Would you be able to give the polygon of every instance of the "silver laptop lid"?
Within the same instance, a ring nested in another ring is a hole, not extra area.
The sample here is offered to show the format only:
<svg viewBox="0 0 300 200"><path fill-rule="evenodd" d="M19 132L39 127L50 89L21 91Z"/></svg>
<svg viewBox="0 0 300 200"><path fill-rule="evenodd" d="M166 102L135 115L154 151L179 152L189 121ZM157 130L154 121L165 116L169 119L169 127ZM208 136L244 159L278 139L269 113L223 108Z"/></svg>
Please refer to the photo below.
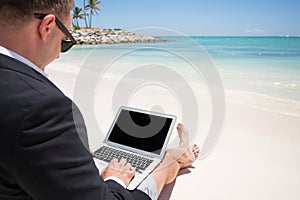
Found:
<svg viewBox="0 0 300 200"><path fill-rule="evenodd" d="M176 120L176 116L167 114L159 113L133 108L126 107L122 106L119 110L105 139L104 143L114 147L119 148L137 153L155 158L163 159L163 157L169 140Z"/></svg>

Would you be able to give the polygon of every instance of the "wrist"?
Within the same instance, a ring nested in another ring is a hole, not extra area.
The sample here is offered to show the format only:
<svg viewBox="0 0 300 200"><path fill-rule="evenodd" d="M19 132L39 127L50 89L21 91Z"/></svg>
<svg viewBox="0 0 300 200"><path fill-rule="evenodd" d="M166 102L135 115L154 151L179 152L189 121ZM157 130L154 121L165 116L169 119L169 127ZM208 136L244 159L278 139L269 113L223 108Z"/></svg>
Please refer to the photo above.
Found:
<svg viewBox="0 0 300 200"><path fill-rule="evenodd" d="M122 186L123 188L127 188L126 183L125 185L124 181L121 180L121 179L114 176L110 176L104 179L104 181L106 181L111 180L116 182Z"/></svg>

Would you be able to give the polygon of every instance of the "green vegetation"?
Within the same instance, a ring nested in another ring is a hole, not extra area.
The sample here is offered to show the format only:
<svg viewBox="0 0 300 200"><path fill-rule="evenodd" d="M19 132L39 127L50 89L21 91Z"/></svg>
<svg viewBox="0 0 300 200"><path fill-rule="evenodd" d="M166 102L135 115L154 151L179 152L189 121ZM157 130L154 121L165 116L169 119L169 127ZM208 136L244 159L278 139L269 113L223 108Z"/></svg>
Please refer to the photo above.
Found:
<svg viewBox="0 0 300 200"><path fill-rule="evenodd" d="M82 8L76 7L73 9L73 21L72 23L73 27L79 27L79 19L83 19L84 18L84 14L82 12Z"/></svg>
<svg viewBox="0 0 300 200"><path fill-rule="evenodd" d="M75 7L73 10L73 21L72 23L75 30L76 30L80 29L79 22L79 20L84 20L86 28L91 28L92 26L93 17L96 13L98 15L102 8L99 4L101 4L101 2L97 0L88 0L86 3L86 0L84 0L84 6L83 8Z"/></svg>

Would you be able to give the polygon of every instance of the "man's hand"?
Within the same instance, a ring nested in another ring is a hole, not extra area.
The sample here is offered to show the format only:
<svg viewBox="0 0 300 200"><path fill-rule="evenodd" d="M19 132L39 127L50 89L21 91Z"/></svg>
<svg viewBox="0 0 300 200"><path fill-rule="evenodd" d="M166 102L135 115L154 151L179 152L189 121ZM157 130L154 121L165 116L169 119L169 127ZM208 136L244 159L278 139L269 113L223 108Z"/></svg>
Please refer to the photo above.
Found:
<svg viewBox="0 0 300 200"><path fill-rule="evenodd" d="M130 163L127 163L126 159L121 159L119 163L117 159L113 159L105 169L104 168L101 174L102 178L104 179L108 177L113 176L120 179L121 180L125 183L126 187L130 184L129 183L134 176L135 174L135 169L133 168L132 167Z"/></svg>

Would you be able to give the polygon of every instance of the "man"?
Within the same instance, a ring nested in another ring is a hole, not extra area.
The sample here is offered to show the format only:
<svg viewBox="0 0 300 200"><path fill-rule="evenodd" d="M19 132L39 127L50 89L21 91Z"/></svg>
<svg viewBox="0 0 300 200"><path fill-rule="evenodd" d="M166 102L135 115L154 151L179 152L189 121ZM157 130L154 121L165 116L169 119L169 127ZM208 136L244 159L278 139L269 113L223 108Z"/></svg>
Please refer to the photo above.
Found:
<svg viewBox="0 0 300 200"><path fill-rule="evenodd" d="M125 189L134 175L131 165L124 160L119 161L113 160L100 176L90 153L85 147L80 139L79 134L87 134L82 117L78 109L46 76L44 70L47 65L59 56L60 52L64 52L71 48L75 41L65 27L69 27L72 19L70 13L73 6L73 0L0 0L0 7L0 140L0 200L6 200L35 199L39 200L80 199L94 200L99 199L107 200L116 199L156 199L164 185L174 180L179 170L193 163L200 151L197 146L189 147L186 133L179 124L178 129L180 144L178 148L169 150L161 164L135 191L129 191Z"/></svg>

